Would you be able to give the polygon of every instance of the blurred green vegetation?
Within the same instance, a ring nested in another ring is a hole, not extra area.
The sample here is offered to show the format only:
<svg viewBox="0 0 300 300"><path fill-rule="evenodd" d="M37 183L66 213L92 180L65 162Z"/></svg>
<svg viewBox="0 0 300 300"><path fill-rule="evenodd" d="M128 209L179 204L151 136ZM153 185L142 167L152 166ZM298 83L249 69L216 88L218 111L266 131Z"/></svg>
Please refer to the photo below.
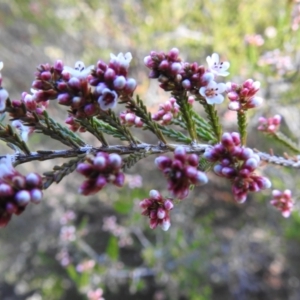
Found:
<svg viewBox="0 0 300 300"><path fill-rule="evenodd" d="M172 212L172 225L168 233L149 230L146 218L139 215L138 200L145 198L151 188L165 189L165 184L156 172L151 159L138 164L131 172L144 176L143 186L135 189L126 188L121 191L108 188L95 197L84 199L76 195L79 178L65 179L62 186L52 186L45 194L45 203L31 208L0 232L1 247L0 252L0 299L54 300L61 299L86 299L87 291L102 287L105 299L182 299L202 300L211 299L300 299L299 232L300 221L298 204L290 220L282 220L280 215L267 204L271 193L251 197L245 205L239 206L232 203L230 191L225 182L213 177L207 186L196 190ZM255 133L257 118L262 115L282 114L285 120L284 129L299 141L299 103L300 33L292 27L297 2L285 0L222 0L201 1L131 0L126 1L66 0L59 1L9 0L0 2L0 59L6 64L3 70L4 84L15 98L24 90L29 90L35 66L41 63L62 59L71 66L77 60L83 60L87 65L94 64L99 59L108 60L109 53L132 52L134 58L131 72L139 81L138 93L151 104L151 97L164 98L147 80L147 71L143 66L143 58L152 50L167 51L173 47L179 48L184 59L205 64L205 57L215 51L231 63L229 80L240 82L250 77L262 83L262 96L266 99L264 107L253 114L249 122L253 132L249 133L249 144L265 152L272 146L279 154L286 150L270 144L263 136ZM295 201L299 199L299 173L267 167L265 171L273 180L274 188L295 190ZM60 235L61 229L67 226L76 227L76 239L64 240ZM85 260L92 260L97 264L90 270L79 272L75 267ZM112 230L103 229L103 221L110 216L117 216ZM74 210L76 217L63 225L60 221L67 210ZM34 147L42 141L45 148L52 148L51 140L34 139ZM51 107L53 114L62 120L65 113ZM227 128L236 129L228 116L224 114ZM51 169L51 163L47 162L41 168Z"/></svg>

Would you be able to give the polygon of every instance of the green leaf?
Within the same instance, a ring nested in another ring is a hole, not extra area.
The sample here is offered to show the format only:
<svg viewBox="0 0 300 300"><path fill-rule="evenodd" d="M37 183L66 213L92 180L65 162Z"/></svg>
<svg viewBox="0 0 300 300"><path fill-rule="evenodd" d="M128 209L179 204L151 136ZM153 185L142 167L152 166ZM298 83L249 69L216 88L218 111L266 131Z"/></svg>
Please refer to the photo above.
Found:
<svg viewBox="0 0 300 300"><path fill-rule="evenodd" d="M119 251L118 240L115 236L110 236L107 247L106 248L106 253L110 258L111 260L116 261L117 261L119 255Z"/></svg>
<svg viewBox="0 0 300 300"><path fill-rule="evenodd" d="M117 212L121 214L128 214L132 209L132 205L131 201L128 201L128 199L124 199L124 198L120 200L114 202L113 206L116 211Z"/></svg>
<svg viewBox="0 0 300 300"><path fill-rule="evenodd" d="M71 264L67 266L66 269L67 272L70 278L76 283L78 283L79 279L80 280L79 276L80 277L75 268L73 264L72 266Z"/></svg>

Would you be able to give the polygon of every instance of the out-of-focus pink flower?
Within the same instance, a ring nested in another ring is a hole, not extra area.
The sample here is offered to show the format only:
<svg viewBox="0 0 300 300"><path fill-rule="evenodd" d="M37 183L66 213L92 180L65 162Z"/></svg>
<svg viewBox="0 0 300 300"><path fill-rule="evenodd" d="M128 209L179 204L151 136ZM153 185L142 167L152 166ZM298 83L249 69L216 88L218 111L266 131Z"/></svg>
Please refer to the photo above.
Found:
<svg viewBox="0 0 300 300"><path fill-rule="evenodd" d="M67 211L66 211L60 219L60 223L61 225L65 225L69 223L69 222L74 220L76 216L77 215L73 212L75 211L69 210Z"/></svg>
<svg viewBox="0 0 300 300"><path fill-rule="evenodd" d="M64 242L71 242L76 240L76 228L73 226L64 226L61 228L60 235L60 239Z"/></svg>
<svg viewBox="0 0 300 300"><path fill-rule="evenodd" d="M264 40L262 36L259 34L248 34L246 35L245 35L244 39L247 44L252 45L258 47L262 46L264 44Z"/></svg>
<svg viewBox="0 0 300 300"><path fill-rule="evenodd" d="M108 216L110 217L105 217L103 220L103 224L102 229L109 232L118 238L118 244L120 247L124 247L130 245L133 243L129 230L125 227L117 223L117 219L116 216Z"/></svg>
<svg viewBox="0 0 300 300"><path fill-rule="evenodd" d="M139 188L143 186L143 180L142 176L141 176L137 174L133 175L127 174L126 177L125 181L128 185L128 186L130 189Z"/></svg>
<svg viewBox="0 0 300 300"><path fill-rule="evenodd" d="M259 125L257 129L260 131L271 134L275 133L279 128L280 126L281 120L281 116L279 115L275 115L274 117L268 118L260 117L259 120Z"/></svg>
<svg viewBox="0 0 300 300"><path fill-rule="evenodd" d="M101 288L97 288L99 289L93 290L88 291L87 296L89 300L106 300L102 297L103 295L103 290Z"/></svg>
<svg viewBox="0 0 300 300"><path fill-rule="evenodd" d="M68 251L64 248L58 253L57 252L56 258L60 263L63 267L66 267L71 263L71 259Z"/></svg>
<svg viewBox="0 0 300 300"><path fill-rule="evenodd" d="M271 204L279 210L281 211L283 217L288 218L291 214L292 210L294 206L292 199L292 195L290 190L286 189L288 190L286 190L282 192L278 190L273 190L272 193L273 198L270 202Z"/></svg>
<svg viewBox="0 0 300 300"><path fill-rule="evenodd" d="M77 272L81 273L89 271L93 269L95 265L95 261L93 260L87 260L83 262L82 262L76 266L76 268Z"/></svg>

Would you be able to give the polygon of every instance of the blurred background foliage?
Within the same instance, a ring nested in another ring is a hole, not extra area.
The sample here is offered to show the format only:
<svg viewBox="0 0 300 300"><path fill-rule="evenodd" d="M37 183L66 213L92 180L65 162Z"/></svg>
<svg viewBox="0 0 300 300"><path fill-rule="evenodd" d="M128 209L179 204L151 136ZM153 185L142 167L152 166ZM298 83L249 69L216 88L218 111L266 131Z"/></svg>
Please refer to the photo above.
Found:
<svg viewBox="0 0 300 300"><path fill-rule="evenodd" d="M224 181L211 175L209 185L194 190L189 198L178 205L172 213L172 226L168 232L150 230L146 219L140 216L138 202L147 196L150 189L154 188L166 193L165 183L153 166L153 158L142 161L130 171L126 187L120 191L109 187L96 196L84 198L75 194L81 179L76 175L65 178L60 185L53 185L45 193L44 203L35 207L29 207L23 215L14 219L0 234L0 299L5 300L61 300L101 299L102 290L105 299L203 300L210 299L300 299L300 218L298 203L291 219L285 220L268 203L270 191L250 197L246 204L241 206L233 203L229 187ZM4 86L9 90L12 99L19 99L21 91L29 91L36 65L47 62L52 63L59 58L72 67L77 60L85 61L86 65L95 64L98 58L108 62L109 54L130 51L133 55L131 74L140 83L137 92L154 111L168 96L158 89L155 82L149 82L142 59L152 50L167 51L173 47L179 48L184 59L204 64L206 56L216 52L231 63L229 80L241 82L250 77L263 83L261 94L265 99L264 107L254 112L249 121L249 145L265 151L272 147L279 156L286 151L255 131L259 115L271 116L278 112L284 119L284 128L297 142L300 137L299 99L300 37L300 3L296 0L184 0L129 0L125 1L71 0L52 1L48 0L1 0L0 5L0 60L4 62ZM299 171L285 170L268 166L263 170L272 179L274 188L281 189L289 188L294 191L295 201L299 200ZM31 149L52 149L61 147L48 139L36 135L30 139ZM25 172L31 170L50 171L54 162L36 162L19 168ZM220 110L225 129L234 130L235 118L224 106ZM66 113L52 104L48 110L57 119L64 120ZM93 143L94 139L86 134L87 143ZM151 136L144 133L142 138L151 140ZM7 148L2 144L1 151L6 154Z"/></svg>

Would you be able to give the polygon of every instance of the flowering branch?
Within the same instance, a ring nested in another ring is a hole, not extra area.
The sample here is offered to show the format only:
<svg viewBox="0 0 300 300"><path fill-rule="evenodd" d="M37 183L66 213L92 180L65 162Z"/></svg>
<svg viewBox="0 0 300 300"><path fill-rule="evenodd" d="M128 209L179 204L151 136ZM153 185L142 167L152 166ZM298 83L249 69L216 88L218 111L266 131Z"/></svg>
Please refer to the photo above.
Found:
<svg viewBox="0 0 300 300"><path fill-rule="evenodd" d="M167 53L152 51L144 60L146 67L150 70L149 78L157 80L164 91L170 92L171 96L166 102L160 105L158 111L151 114L142 99L134 94L137 84L135 79L129 77L129 67L132 57L130 53L115 55L111 54L109 63L100 60L93 66L85 67L84 62L78 61L73 68L64 65L60 59L53 64L43 64L38 67L32 86L31 93L23 92L19 100L11 100L7 91L2 86L2 76L0 72L0 109L2 116L0 123L0 138L16 152L12 155L0 156L0 226L6 226L12 216L22 213L29 203L39 203L42 198L42 190L47 188L53 183L59 183L63 178L76 170L84 179L78 190L79 194L86 196L99 192L109 183L121 188L126 178L123 172L144 158L156 154L155 164L165 178L169 195L165 196L156 190L151 190L148 198L141 201L142 214L148 217L152 230L158 226L167 231L171 224L171 210L182 200L188 197L191 188L208 183L207 173L211 171L228 181L231 186L233 198L237 203L245 202L249 193L257 192L271 187L270 180L256 172L262 163L269 163L294 168L300 168L300 157L279 157L246 147L247 141L247 111L257 107L262 103L262 98L257 96L260 86L260 82L248 79L241 84L230 82L220 82L219 77L229 76L229 62L222 62L216 52L207 58L207 67L193 63L185 62L180 58L178 49L174 48ZM56 158L72 158L66 162L41 175L34 173L23 175L15 170L15 166L32 161L52 160ZM278 131L281 116L268 119L261 118L259 129L294 152L299 153L299 147ZM65 144L66 150L45 150L31 151L27 142L30 136L38 133ZM224 132L216 106L221 104L228 99L228 109L237 112L237 132ZM282 192L275 190L271 204L282 212L284 217L288 217L293 207L291 191ZM48 106L55 102L67 108L67 117L64 125L50 117ZM151 132L157 139L156 143L151 144L133 135L132 127ZM85 131L91 133L101 144L94 146L88 145L83 139ZM109 136L122 140L124 144L112 145ZM200 116L196 106L202 106L206 116ZM124 110L119 115L115 110L116 105L123 106ZM9 115L11 124L4 124L5 113ZM173 157L166 156L167 153L173 153ZM0 62L0 71L3 66Z"/></svg>

